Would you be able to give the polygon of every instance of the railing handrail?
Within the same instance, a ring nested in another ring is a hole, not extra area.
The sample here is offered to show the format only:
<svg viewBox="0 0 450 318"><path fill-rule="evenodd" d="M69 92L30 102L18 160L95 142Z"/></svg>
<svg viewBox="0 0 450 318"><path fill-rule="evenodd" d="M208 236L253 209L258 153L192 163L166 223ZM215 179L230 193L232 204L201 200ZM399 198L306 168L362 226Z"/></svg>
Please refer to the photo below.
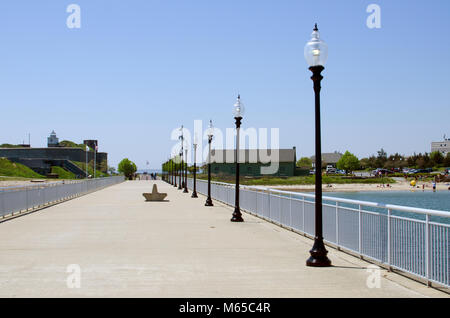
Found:
<svg viewBox="0 0 450 318"><path fill-rule="evenodd" d="M120 176L99 177L97 178L83 179L65 180L53 181L49 183L41 182L37 183L39 184L29 185L21 185L4 187L0 187L0 191L3 191L22 190L40 188L58 186L62 185L80 183L87 182L91 182L95 180L106 179L112 178L123 177L123 176L118 175Z"/></svg>
<svg viewBox="0 0 450 318"><path fill-rule="evenodd" d="M380 203L340 198L326 196L322 196L323 200L349 204L362 205L377 208L390 209L398 211L415 213L433 216L437 216L450 218L450 211L446 211L420 208ZM249 186L241 185L240 188L245 189L257 190L261 191L265 191L273 193L277 193L300 196L310 198L315 198L315 194L310 194L298 192L289 191L274 189L262 186ZM227 183L215 181L211 181L211 183L233 187L234 187L234 184ZM198 181L206 182L208 181L200 179Z"/></svg>

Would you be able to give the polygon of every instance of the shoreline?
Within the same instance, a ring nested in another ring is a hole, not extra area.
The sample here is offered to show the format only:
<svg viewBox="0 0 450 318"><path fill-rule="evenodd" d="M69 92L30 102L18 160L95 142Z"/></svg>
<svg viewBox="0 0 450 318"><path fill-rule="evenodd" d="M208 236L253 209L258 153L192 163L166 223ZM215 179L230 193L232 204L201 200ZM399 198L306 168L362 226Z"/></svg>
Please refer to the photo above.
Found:
<svg viewBox="0 0 450 318"><path fill-rule="evenodd" d="M332 184L328 185L326 184L322 186L322 192L397 192L404 191L417 192L431 192L433 191L431 182L418 182L415 187L412 187L409 182L399 181L388 186L381 184ZM313 192L315 189L315 185L271 185L267 186L263 186L272 189L283 190L297 192ZM450 183L438 183L436 186L436 192L449 192Z"/></svg>

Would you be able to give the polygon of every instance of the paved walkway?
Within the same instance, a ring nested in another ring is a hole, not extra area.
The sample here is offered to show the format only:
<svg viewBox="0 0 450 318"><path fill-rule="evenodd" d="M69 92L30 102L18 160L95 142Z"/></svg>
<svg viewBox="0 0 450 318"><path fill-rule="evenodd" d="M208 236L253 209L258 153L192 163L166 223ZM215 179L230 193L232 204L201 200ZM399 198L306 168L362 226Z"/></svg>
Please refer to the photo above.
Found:
<svg viewBox="0 0 450 318"><path fill-rule="evenodd" d="M311 240L244 213L245 222L237 224L229 221L233 210L219 203L210 209L204 206L205 198L191 199L189 194L184 194L169 185L158 181L159 192L168 192L168 202L145 202L141 192L152 190L153 181L130 181L0 224L0 297L68 297L87 296L104 297L339 297L449 297L448 295L398 275L383 270L380 288L368 288L366 282L369 275L366 268L369 264L354 257L331 249L329 255L335 267L327 268L311 268L304 266L312 244ZM78 264L81 269L81 288L67 288L68 264Z"/></svg>

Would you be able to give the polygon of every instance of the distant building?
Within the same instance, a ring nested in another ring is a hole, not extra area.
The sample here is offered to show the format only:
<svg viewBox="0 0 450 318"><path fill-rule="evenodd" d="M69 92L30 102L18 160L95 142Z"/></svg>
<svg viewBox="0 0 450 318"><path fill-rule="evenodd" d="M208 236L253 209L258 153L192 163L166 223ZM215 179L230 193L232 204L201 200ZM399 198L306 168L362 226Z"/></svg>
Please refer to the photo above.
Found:
<svg viewBox="0 0 450 318"><path fill-rule="evenodd" d="M440 152L445 156L450 152L450 139L446 138L445 134L443 140L443 141L436 142L432 142L431 145L431 152L439 151Z"/></svg>
<svg viewBox="0 0 450 318"><path fill-rule="evenodd" d="M244 149L240 150L240 176L262 176L261 169L263 167L269 167L271 164L267 158L271 157L274 164L277 159L278 168L276 172L269 175L282 176L291 176L295 175L296 163L296 148L294 147L291 149ZM235 175L235 158L236 150L211 150L211 173L216 174L231 175ZM273 153L278 150L278 157ZM266 158L261 158L262 156Z"/></svg>
<svg viewBox="0 0 450 318"><path fill-rule="evenodd" d="M55 132L53 131L47 139L48 148L32 148L27 145L22 145L22 147L6 148L0 148L0 157L4 157L11 161L23 164L40 174L45 175L51 172L51 166L59 166L73 173L79 177L86 177L85 170L81 169L75 162L85 163L87 158L90 163L94 158L94 151L88 151L87 153L85 148L69 147L61 147ZM107 153L103 152L96 152L95 159L99 171L101 166L106 169L107 165ZM86 140L85 143L90 145L92 150L98 144L97 140Z"/></svg>
<svg viewBox="0 0 450 318"><path fill-rule="evenodd" d="M58 147L59 145L59 140L56 135L55 131L53 130L50 135L47 139L47 147Z"/></svg>
<svg viewBox="0 0 450 318"><path fill-rule="evenodd" d="M336 151L333 153L322 153L322 162L326 163L326 165L331 165L336 168L337 163L343 155L343 154L340 153ZM315 167L315 156L311 156L312 164L313 167Z"/></svg>

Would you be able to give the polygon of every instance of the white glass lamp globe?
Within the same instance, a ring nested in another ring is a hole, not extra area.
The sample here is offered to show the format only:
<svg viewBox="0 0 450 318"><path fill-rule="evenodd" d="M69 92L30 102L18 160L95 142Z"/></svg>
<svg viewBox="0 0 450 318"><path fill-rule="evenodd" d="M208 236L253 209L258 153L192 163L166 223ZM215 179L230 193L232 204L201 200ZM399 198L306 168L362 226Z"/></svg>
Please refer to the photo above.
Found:
<svg viewBox="0 0 450 318"><path fill-rule="evenodd" d="M305 46L304 51L304 55L307 62L310 67L317 66L324 66L328 58L328 46L324 41L320 39L320 34L316 24L310 39Z"/></svg>
<svg viewBox="0 0 450 318"><path fill-rule="evenodd" d="M245 112L245 109L243 104L240 99L240 95L238 95L238 97L233 109L233 114L235 118L242 118Z"/></svg>

